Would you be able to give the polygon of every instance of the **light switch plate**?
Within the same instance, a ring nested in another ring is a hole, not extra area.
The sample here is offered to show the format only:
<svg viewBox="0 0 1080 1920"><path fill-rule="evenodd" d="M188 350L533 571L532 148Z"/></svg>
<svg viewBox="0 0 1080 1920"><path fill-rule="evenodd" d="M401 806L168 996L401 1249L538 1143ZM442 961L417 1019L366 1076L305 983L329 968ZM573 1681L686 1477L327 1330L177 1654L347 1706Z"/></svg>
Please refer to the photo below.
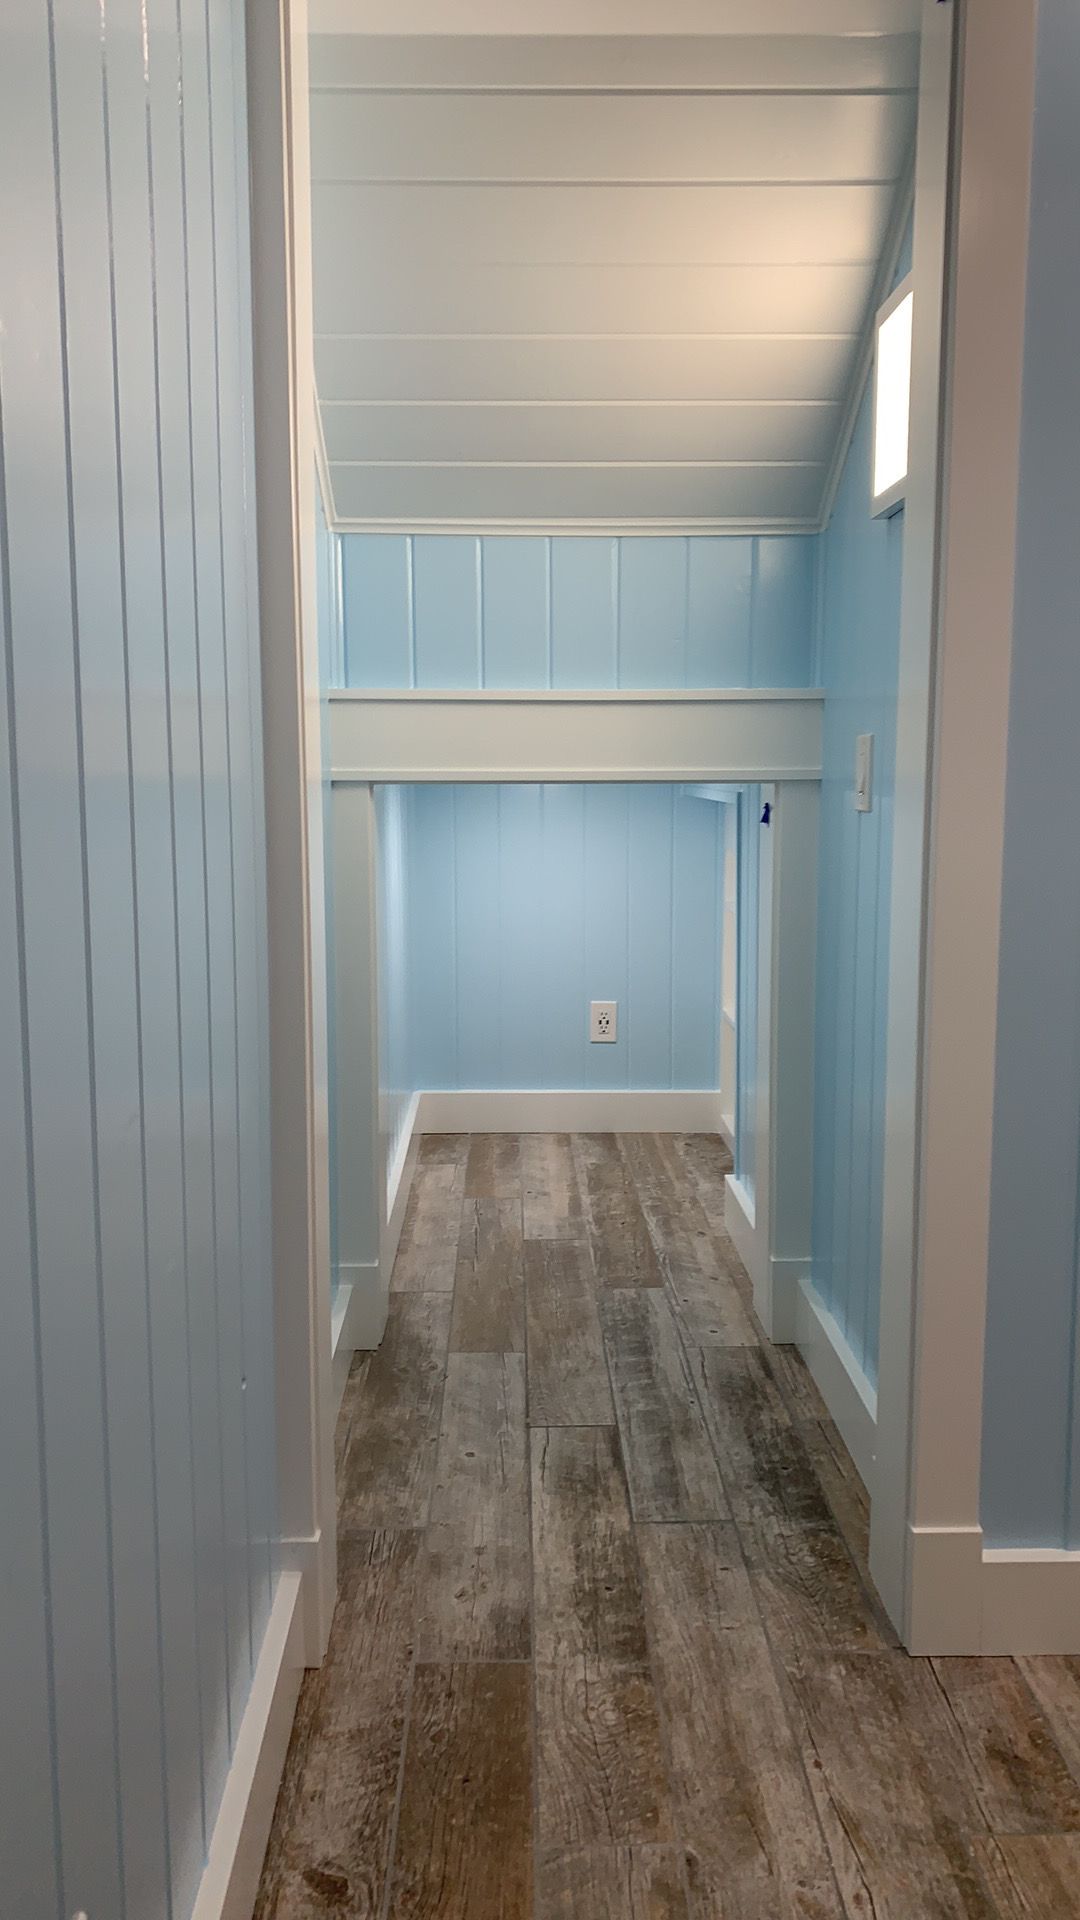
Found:
<svg viewBox="0 0 1080 1920"><path fill-rule="evenodd" d="M856 736L854 800L855 811L866 813L871 812L873 804L873 759L874 737L871 732Z"/></svg>

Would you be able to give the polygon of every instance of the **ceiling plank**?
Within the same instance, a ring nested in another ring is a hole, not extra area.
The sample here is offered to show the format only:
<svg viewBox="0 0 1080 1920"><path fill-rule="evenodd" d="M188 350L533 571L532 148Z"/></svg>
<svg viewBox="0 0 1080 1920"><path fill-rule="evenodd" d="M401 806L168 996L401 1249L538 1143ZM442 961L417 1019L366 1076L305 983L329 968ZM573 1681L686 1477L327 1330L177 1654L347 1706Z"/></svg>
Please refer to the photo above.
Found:
<svg viewBox="0 0 1080 1920"><path fill-rule="evenodd" d="M910 95L793 94L654 98L640 95L545 94L518 99L510 113L504 96L384 94L366 100L361 110L348 92L316 94L311 113L312 171L314 181L592 181L709 182L890 181L898 176L913 138L914 104Z"/></svg>
<svg viewBox="0 0 1080 1920"><path fill-rule="evenodd" d="M413 459L428 462L500 462L520 457L523 447L535 461L587 462L591 461L827 460L835 438L840 402L784 403L747 401L708 403L558 404L547 402L532 405L322 404L328 459L343 462Z"/></svg>
<svg viewBox="0 0 1080 1920"><path fill-rule="evenodd" d="M419 251L439 260L531 263L556 261L599 264L639 260L661 264L849 262L874 261L879 253L893 196L890 186L812 185L680 186L378 186L322 184L312 189L316 227L361 250L372 273L392 273L395 259Z"/></svg>
<svg viewBox="0 0 1080 1920"><path fill-rule="evenodd" d="M325 334L443 331L449 333L679 334L703 331L822 333L847 331L866 308L875 263L683 264L677 273L654 263L506 264L437 262L414 255L397 258L389 272L373 274L368 259L320 221L316 237L315 269L318 324Z"/></svg>
<svg viewBox="0 0 1080 1920"><path fill-rule="evenodd" d="M673 34L736 35L746 32L748 0L672 0L661 10L650 0L309 0L310 32L411 36L451 35L472 36L664 36ZM753 31L760 35L788 35L805 31L838 36L913 31L918 22L918 0L752 0Z"/></svg>
<svg viewBox="0 0 1080 1920"><path fill-rule="evenodd" d="M748 466L659 465L653 462L638 465L586 466L506 466L332 465L333 489L338 516L344 520L408 522L540 520L545 522L645 520L743 517L755 521L813 519L823 477L820 465Z"/></svg>

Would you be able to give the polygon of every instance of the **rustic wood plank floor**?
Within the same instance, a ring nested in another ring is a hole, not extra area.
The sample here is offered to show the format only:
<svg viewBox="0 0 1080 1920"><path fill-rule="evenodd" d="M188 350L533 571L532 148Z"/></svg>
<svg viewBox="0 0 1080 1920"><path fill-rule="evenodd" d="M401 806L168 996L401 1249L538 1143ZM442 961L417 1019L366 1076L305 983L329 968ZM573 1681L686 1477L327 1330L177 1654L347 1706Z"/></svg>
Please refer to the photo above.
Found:
<svg viewBox="0 0 1080 1920"><path fill-rule="evenodd" d="M1080 1661L912 1660L900 1648L868 1580L866 1494L799 1355L763 1339L723 1218L724 1148L703 1136L440 1136L422 1142L382 1349L356 1358L339 1418L340 1590L327 1662L305 1680L259 1896L255 1920L1080 1920Z"/></svg>

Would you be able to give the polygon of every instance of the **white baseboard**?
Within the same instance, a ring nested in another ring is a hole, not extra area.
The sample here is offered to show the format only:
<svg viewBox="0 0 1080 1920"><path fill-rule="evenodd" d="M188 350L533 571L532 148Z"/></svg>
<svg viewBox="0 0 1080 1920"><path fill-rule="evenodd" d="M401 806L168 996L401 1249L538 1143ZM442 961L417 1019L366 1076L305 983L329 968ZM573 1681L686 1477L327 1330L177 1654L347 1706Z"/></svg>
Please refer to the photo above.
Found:
<svg viewBox="0 0 1080 1920"><path fill-rule="evenodd" d="M301 1578L297 1572L279 1574L270 1616L228 1774L191 1920L250 1920L293 1723L303 1668Z"/></svg>
<svg viewBox="0 0 1080 1920"><path fill-rule="evenodd" d="M718 1133L720 1129L720 1098L716 1090L626 1089L599 1090L573 1089L465 1089L424 1091L420 1096L418 1126L420 1133L525 1132L663 1132Z"/></svg>
<svg viewBox="0 0 1080 1920"><path fill-rule="evenodd" d="M419 1119L421 1095L416 1092L412 1097L397 1154L389 1172L387 1184L387 1216L384 1226L380 1251L383 1291L388 1294L419 1149Z"/></svg>
<svg viewBox="0 0 1080 1920"><path fill-rule="evenodd" d="M795 1289L795 1321L794 1338L866 1486L872 1487L876 1446L877 1394L835 1318L815 1291L804 1272Z"/></svg>
<svg viewBox="0 0 1080 1920"><path fill-rule="evenodd" d="M982 1556L982 1612L981 1650L986 1654L1080 1654L1080 1552L1061 1549L984 1549Z"/></svg>

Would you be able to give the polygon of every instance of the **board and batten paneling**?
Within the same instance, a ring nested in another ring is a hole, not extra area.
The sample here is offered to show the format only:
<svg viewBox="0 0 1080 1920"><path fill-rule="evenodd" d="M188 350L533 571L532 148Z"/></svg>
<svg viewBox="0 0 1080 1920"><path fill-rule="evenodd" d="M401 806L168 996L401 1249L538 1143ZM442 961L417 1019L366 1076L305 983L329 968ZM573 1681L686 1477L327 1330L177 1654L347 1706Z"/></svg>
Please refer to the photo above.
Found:
<svg viewBox="0 0 1080 1920"><path fill-rule="evenodd" d="M409 789L409 947L413 1085L422 1088L714 1088L718 1076L722 889L720 808L668 785L508 785ZM592 998L618 1001L617 1043L589 1043L588 1012Z"/></svg>
<svg viewBox="0 0 1080 1920"><path fill-rule="evenodd" d="M1072 187L1080 157L1075 101L1080 72L1080 22L1063 0L1039 8L1032 163L1011 685L1008 734L983 1426L981 1517L988 1546L1080 1549L1080 1352L1078 1348L1078 1195L1080 1191L1080 1019L1080 849L1076 829L1080 788L1075 741L1080 682L1076 629L1080 566L1075 529L1075 435L1080 398L1075 347L1080 291L1077 210Z"/></svg>
<svg viewBox="0 0 1080 1920"><path fill-rule="evenodd" d="M9 185L0 232L0 596L4 751L0 795L0 1209L5 1226L0 1347L5 1567L0 1613L5 1724L20 1731L0 1760L0 1879L5 1907L30 1919L190 1913L270 1607L275 1516L258 643L251 546L249 323L245 231L243 12L237 0L87 9L73 0L12 0L0 22L0 175Z"/></svg>
<svg viewBox="0 0 1080 1920"><path fill-rule="evenodd" d="M342 534L345 684L350 687L567 689L810 686L813 654L815 540L804 536L694 536L652 537Z"/></svg>

